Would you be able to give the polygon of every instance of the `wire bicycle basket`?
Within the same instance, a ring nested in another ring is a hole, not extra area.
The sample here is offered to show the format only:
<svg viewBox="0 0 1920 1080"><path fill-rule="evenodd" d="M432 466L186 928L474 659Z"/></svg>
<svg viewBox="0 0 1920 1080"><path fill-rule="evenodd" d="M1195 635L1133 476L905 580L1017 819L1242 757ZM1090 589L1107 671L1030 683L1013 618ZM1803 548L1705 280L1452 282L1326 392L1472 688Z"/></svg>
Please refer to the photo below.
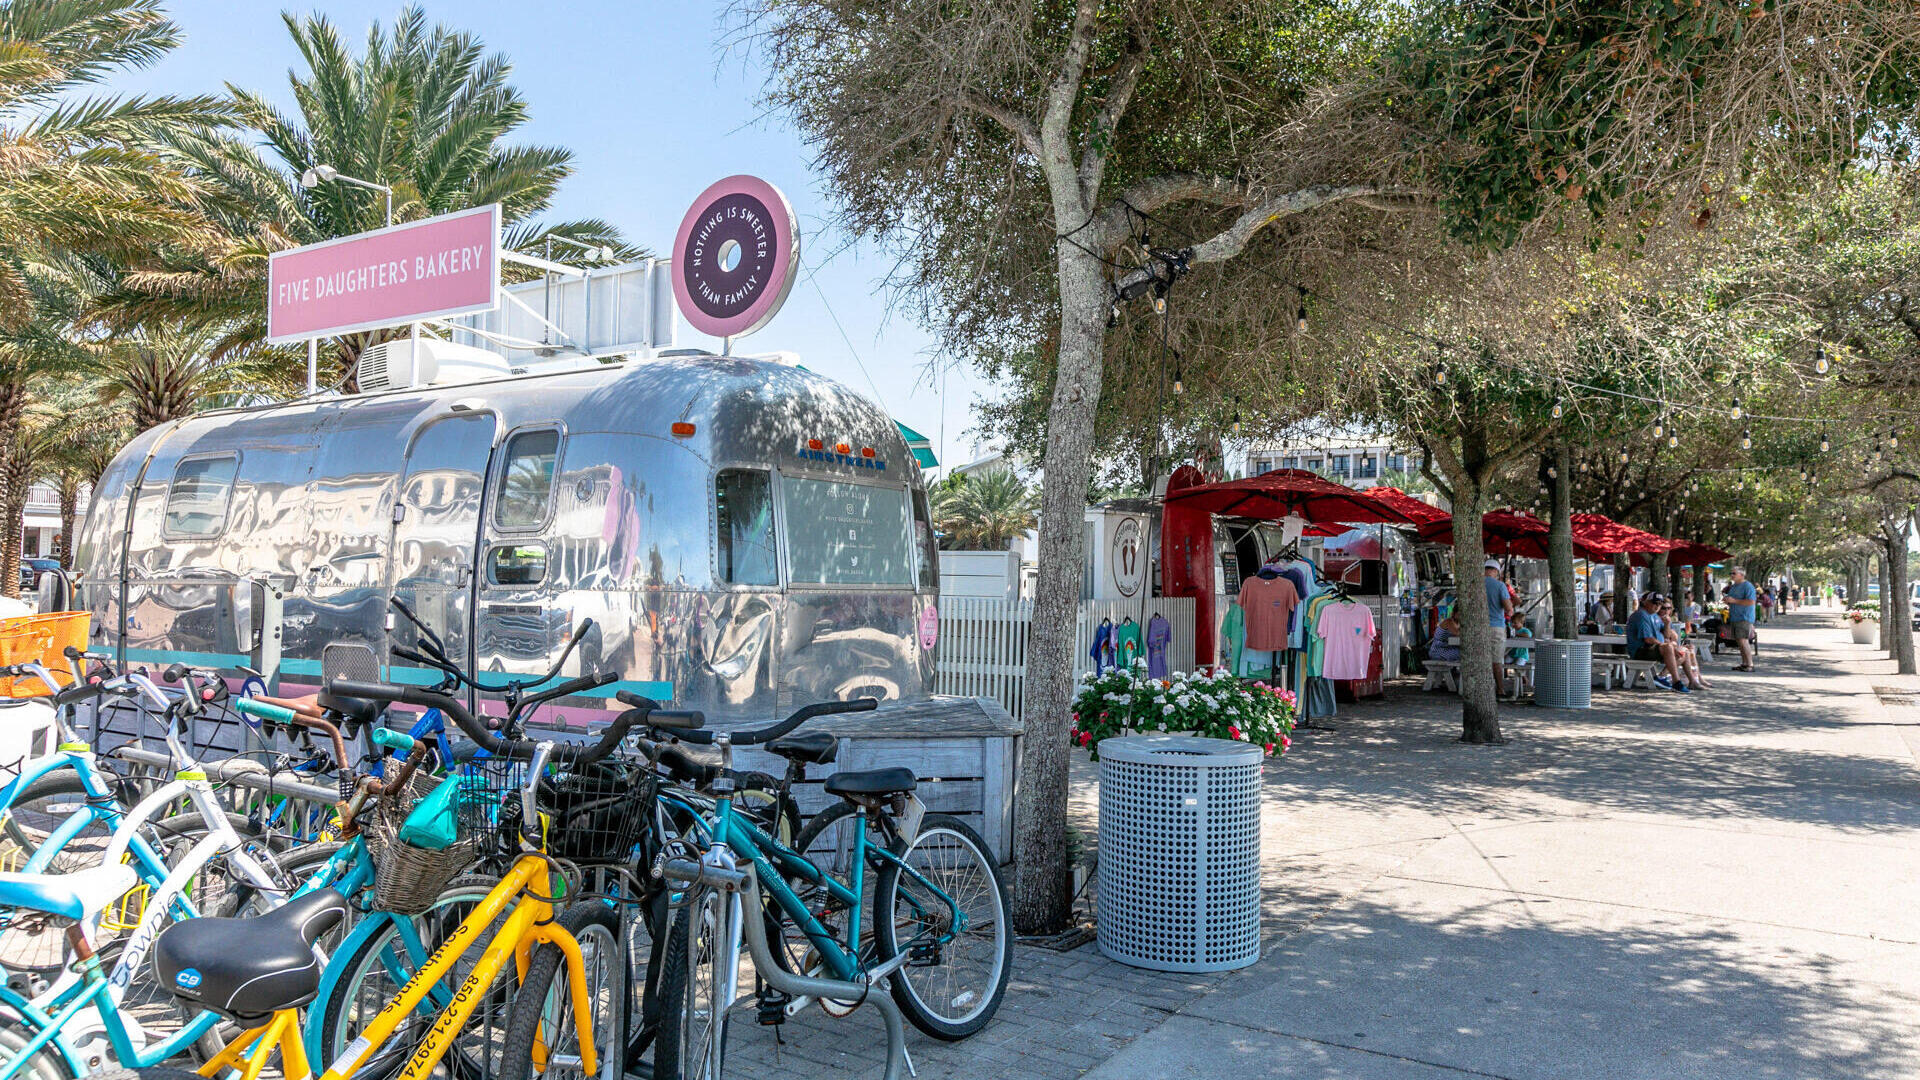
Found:
<svg viewBox="0 0 1920 1080"><path fill-rule="evenodd" d="M421 847L399 838L412 809L441 782L458 783L458 777L450 776L442 780L416 774L409 782L407 792L390 794L362 814L359 823L375 867L375 901L377 909L404 915L417 915L429 909L452 879L475 860L475 845L471 838L461 837L449 846L438 849Z"/></svg>

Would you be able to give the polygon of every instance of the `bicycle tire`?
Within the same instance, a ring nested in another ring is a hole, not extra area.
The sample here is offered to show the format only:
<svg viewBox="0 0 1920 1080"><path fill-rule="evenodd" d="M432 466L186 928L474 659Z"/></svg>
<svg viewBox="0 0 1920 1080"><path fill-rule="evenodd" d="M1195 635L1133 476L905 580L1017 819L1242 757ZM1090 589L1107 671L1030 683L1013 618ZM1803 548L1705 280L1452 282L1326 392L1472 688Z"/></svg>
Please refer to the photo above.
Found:
<svg viewBox="0 0 1920 1080"><path fill-rule="evenodd" d="M711 931L715 923L706 917L713 905L725 905L731 898L717 891L702 889L689 896L687 903L675 912L668 936L662 977L658 1032L654 1047L653 1080L719 1080L719 1073L708 1074L705 1047L717 1040L723 1069L730 1002L719 1006L713 1001L722 982L721 968L730 961L737 962L737 955L728 958L726 948L715 948ZM696 920L702 927L697 933L693 928Z"/></svg>
<svg viewBox="0 0 1920 1080"><path fill-rule="evenodd" d="M1012 964L1013 934L1009 921L1010 899L990 849L974 830L959 819L940 814L926 814L914 841L896 854L910 862L919 850L934 858L934 842L942 842L942 850L958 852L971 866L951 879L958 884L969 885L968 895L983 898L992 921L989 970L966 995L981 995L978 1005L956 1016L942 1014L930 999L933 979L924 988L912 973L933 970L938 964L902 966L888 979L893 997L911 1023L927 1035L945 1041L958 1041L978 1032L990 1021L1004 996ZM896 915L904 875L899 864L888 861L878 874L870 915L877 946L876 964L883 964L900 953L899 934L903 925L914 925L912 915ZM961 901L961 888L934 881L935 887ZM942 952L950 958L959 951L950 945ZM932 876L930 869L922 866L921 873Z"/></svg>
<svg viewBox="0 0 1920 1080"><path fill-rule="evenodd" d="M568 1071L554 1063L554 1055L567 1052L576 1037L565 956L557 946L539 945L509 1009L497 1080L531 1080L536 1046L548 1056L541 1077L588 1077L583 1071ZM573 905L559 916L559 925L577 938L588 970L585 979L590 997L605 997L607 1007L603 1018L598 1009L594 1018L596 1051L600 1067L591 1080L622 1080L627 1039L626 1022L630 978L620 931L621 916L611 905L590 901ZM603 978L596 979L596 970L604 965Z"/></svg>
<svg viewBox="0 0 1920 1080"><path fill-rule="evenodd" d="M349 956L336 956L333 962L343 964L342 973L308 1008L322 1018L316 1036L314 1068L322 1070L342 1053L363 1028L415 973L411 966L402 967L402 959L392 959L395 969L383 972L390 989L373 991L370 997L353 991L369 977L372 965L388 966L382 951L394 947L397 928L392 923L364 939ZM469 910L498 884L498 879L481 875L463 875L451 881L428 911L412 918L428 956L452 933ZM398 1074L439 1013L428 1004L417 1017L402 1024L384 1046L357 1071L355 1080L378 1080ZM479 1077L489 1075L488 1065L456 1047L443 1062L456 1077ZM443 983L449 996L465 977L466 971L457 967ZM483 935L469 952L476 958L490 938ZM484 1018L476 1012L475 1020L485 1029ZM405 957L401 949L391 957Z"/></svg>
<svg viewBox="0 0 1920 1080"><path fill-rule="evenodd" d="M41 1048L14 1073L15 1080L77 1080L77 1076L61 1056L49 1045ZM18 1059L20 1049L31 1040L31 1036L21 1022L12 1015L0 1016L0 1053L5 1061L10 1063Z"/></svg>
<svg viewBox="0 0 1920 1080"><path fill-rule="evenodd" d="M794 839L792 850L806 857L825 873L844 883L851 881L851 838L822 843L828 832L862 811L856 805L840 800L815 814ZM769 896L766 903L770 945L774 946L775 959L784 969L797 974L817 974L803 960L814 946L785 917L784 913ZM822 888L797 877L789 877L787 883L818 920L838 938L846 924L847 906ZM865 892L870 898L876 879L868 875ZM871 925L868 921L862 941L871 938ZM870 834L869 842L878 838Z"/></svg>
<svg viewBox="0 0 1920 1080"><path fill-rule="evenodd" d="M42 776L22 789L0 819L0 869L12 870L26 863L70 812L63 800L85 801L87 794L80 776L69 769ZM62 969L67 961L64 929L48 926L32 930L17 925L0 929L0 965L10 971L42 975ZM96 865L114 830L104 821L93 821L54 852L42 873L60 874Z"/></svg>

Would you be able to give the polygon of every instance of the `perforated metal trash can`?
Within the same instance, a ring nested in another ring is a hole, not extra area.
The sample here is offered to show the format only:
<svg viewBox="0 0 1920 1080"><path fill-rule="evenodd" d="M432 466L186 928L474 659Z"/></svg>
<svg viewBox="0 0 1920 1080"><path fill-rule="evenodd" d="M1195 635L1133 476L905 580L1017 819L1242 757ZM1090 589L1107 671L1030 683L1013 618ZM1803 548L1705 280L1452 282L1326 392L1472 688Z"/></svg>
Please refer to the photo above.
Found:
<svg viewBox="0 0 1920 1080"><path fill-rule="evenodd" d="M1100 742L1098 941L1103 954L1132 966L1174 972L1220 971L1251 965L1259 956L1261 896L1259 875L1262 750L1242 742L1168 735L1111 738Z"/></svg>
<svg viewBox="0 0 1920 1080"><path fill-rule="evenodd" d="M1536 704L1544 707L1570 709L1586 709L1591 707L1592 671L1592 643L1584 641L1542 640L1534 649L1534 696Z"/></svg>

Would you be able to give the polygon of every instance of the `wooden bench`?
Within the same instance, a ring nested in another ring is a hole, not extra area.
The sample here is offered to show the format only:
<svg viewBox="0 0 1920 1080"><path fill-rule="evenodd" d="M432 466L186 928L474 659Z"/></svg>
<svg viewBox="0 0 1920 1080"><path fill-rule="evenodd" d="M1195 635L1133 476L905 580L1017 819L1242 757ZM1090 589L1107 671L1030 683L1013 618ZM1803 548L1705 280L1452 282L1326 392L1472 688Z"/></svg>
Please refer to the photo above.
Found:
<svg viewBox="0 0 1920 1080"><path fill-rule="evenodd" d="M1423 664L1425 675L1423 690L1430 691L1443 686L1448 690L1457 693L1459 689L1459 679L1460 663L1455 661L1425 660Z"/></svg>

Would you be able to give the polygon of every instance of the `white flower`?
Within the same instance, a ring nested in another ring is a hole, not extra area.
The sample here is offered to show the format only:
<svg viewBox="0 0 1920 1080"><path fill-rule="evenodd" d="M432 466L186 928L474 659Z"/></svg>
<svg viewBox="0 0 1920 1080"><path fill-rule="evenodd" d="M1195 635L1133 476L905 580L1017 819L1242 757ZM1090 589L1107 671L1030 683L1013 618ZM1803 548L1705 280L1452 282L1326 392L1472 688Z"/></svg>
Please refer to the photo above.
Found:
<svg viewBox="0 0 1920 1080"><path fill-rule="evenodd" d="M1163 715L1171 715L1176 711L1174 705L1164 705L1162 711Z"/></svg>

